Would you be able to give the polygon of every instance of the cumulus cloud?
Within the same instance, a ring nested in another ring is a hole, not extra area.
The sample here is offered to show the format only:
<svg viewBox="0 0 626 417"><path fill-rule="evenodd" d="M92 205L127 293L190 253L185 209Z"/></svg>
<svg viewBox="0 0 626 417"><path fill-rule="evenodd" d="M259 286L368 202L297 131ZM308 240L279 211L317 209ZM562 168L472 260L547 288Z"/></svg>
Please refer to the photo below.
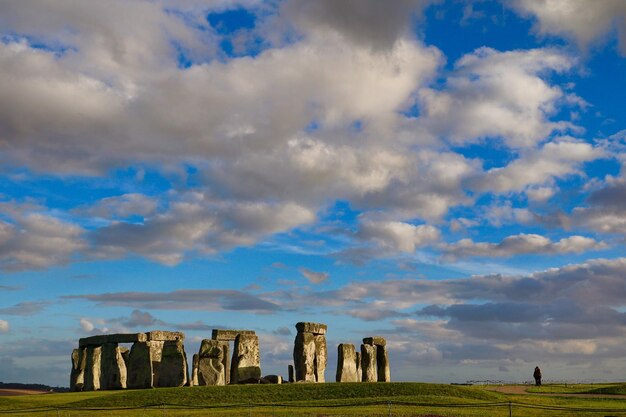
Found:
<svg viewBox="0 0 626 417"><path fill-rule="evenodd" d="M79 213L94 217L99 217L107 219L127 218L133 216L139 216L146 217L152 214L156 211L158 202L154 198L144 195L136 193L129 193L118 196L105 198L100 200L92 206L87 208L79 209Z"/></svg>
<svg viewBox="0 0 626 417"><path fill-rule="evenodd" d="M537 18L537 28L539 33L561 35L572 38L582 46L585 47L592 43L616 30L622 55L626 55L626 4L620 0L606 0L594 3L594 7L589 7L589 2L582 0L515 0L507 3L511 5L522 14L528 16L533 16Z"/></svg>
<svg viewBox="0 0 626 417"><path fill-rule="evenodd" d="M70 262L75 253L86 247L83 238L84 230L78 226L58 219L46 214L28 212L23 214L16 214L9 223L0 219L0 268L9 271L15 271L27 269L43 269L53 265L61 265Z"/></svg>
<svg viewBox="0 0 626 417"><path fill-rule="evenodd" d="M86 332L91 332L95 329L95 325L89 320L86 318L81 318L79 322L81 329Z"/></svg>
<svg viewBox="0 0 626 417"><path fill-rule="evenodd" d="M521 50L502 52L484 47L461 58L455 65L455 69L447 79L445 87L441 90L423 89L419 92L419 101L425 111L421 123L429 129L443 135L456 144L487 138L501 138L508 146L516 148L531 147L553 132L574 127L569 122L550 122L550 117L556 112L559 102L568 96L557 86L552 86L541 77L548 72L565 72L575 65L574 58L554 49Z"/></svg>
<svg viewBox="0 0 626 417"><path fill-rule="evenodd" d="M4 333L8 332L10 328L9 323L8 321L4 320L0 320L0 332L4 332Z"/></svg>
<svg viewBox="0 0 626 417"><path fill-rule="evenodd" d="M606 244L584 236L571 236L555 242L543 236L535 234L520 234L518 235L508 236L498 243L475 242L470 239L464 239L452 244L445 245L443 249L446 257L453 259L457 258L477 256L482 257L509 257L522 254L547 254L579 253L591 250L597 250L607 248Z"/></svg>
<svg viewBox="0 0 626 417"><path fill-rule="evenodd" d="M602 188L592 192L586 200L587 205L582 207L575 208L572 214L572 221L578 226L605 233L615 233L626 234L626 175L624 174L626 170L623 166L621 176L615 178L608 177Z"/></svg>
<svg viewBox="0 0 626 417"><path fill-rule="evenodd" d="M568 175L583 175L580 169L581 164L602 157L604 153L590 144L568 137L555 140L547 143L540 148L524 152L521 156L504 167L491 169L475 182L474 186L483 191L492 191L502 193L513 191L521 191L531 186L539 186L552 183L555 178L563 178ZM539 199L550 198L550 189L541 188L530 191L532 196Z"/></svg>
<svg viewBox="0 0 626 417"><path fill-rule="evenodd" d="M415 249L438 241L440 237L440 232L436 227L429 225L414 225L402 222L365 220L362 223L357 234L358 238L369 241L375 241L381 248L397 251L412 253Z"/></svg>
<svg viewBox="0 0 626 417"><path fill-rule="evenodd" d="M325 281L327 281L330 276L327 272L317 272L304 267L299 269L301 274L312 284L319 284Z"/></svg>

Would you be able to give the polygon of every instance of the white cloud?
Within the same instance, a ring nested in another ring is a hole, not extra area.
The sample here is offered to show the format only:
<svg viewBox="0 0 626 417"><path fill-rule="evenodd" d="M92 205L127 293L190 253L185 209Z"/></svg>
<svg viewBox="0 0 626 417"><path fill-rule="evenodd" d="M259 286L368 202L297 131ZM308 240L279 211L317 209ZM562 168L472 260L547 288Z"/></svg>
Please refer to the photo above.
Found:
<svg viewBox="0 0 626 417"><path fill-rule="evenodd" d="M535 234L520 234L518 235L508 236L498 243L475 242L470 239L463 239L455 243L444 245L443 250L447 258L472 257L472 256L487 257L509 257L522 254L552 254L579 253L591 250L597 250L607 248L606 244L584 236L571 236L554 242L543 236Z"/></svg>
<svg viewBox="0 0 626 417"><path fill-rule="evenodd" d="M74 254L86 247L83 238L84 230L78 226L60 220L49 215L37 213L24 213L13 219L12 223L0 221L0 268L5 270L14 271L28 269L42 269L54 265L61 265L70 262Z"/></svg>
<svg viewBox="0 0 626 417"><path fill-rule="evenodd" d="M357 234L358 238L368 241L374 241L382 248L393 251L398 251L412 253L418 248L438 241L440 237L440 232L436 227L429 225L414 225L402 222L388 221L380 221L364 220L361 224Z"/></svg>
<svg viewBox="0 0 626 417"><path fill-rule="evenodd" d="M560 138L545 144L541 148L523 152L521 156L504 167L491 169L485 173L483 177L476 180L475 187L483 191L492 191L502 193L513 191L521 191L530 186L539 186L551 183L554 179L576 174L584 175L580 170L580 165L584 162L590 161L603 156L603 152L590 144L570 138ZM538 195L536 190L534 196L544 197L551 194Z"/></svg>
<svg viewBox="0 0 626 417"><path fill-rule="evenodd" d="M302 275L312 284L319 284L325 281L327 281L330 276L329 273L323 272L317 272L303 267L299 269L299 270Z"/></svg>
<svg viewBox="0 0 626 417"><path fill-rule="evenodd" d="M91 321L86 318L81 318L80 321L80 326L82 330L89 333L93 331L95 327L95 326Z"/></svg>
<svg viewBox="0 0 626 417"><path fill-rule="evenodd" d="M593 7L590 7L589 1L585 0L515 0L509 3L524 15L534 15L538 20L538 29L541 34L549 33L574 38L581 46L585 47L604 36L616 29L619 40L621 53L626 56L626 4L621 0L605 0L593 2Z"/></svg>
<svg viewBox="0 0 626 417"><path fill-rule="evenodd" d="M531 147L555 131L573 128L569 122L553 122L548 119L556 112L559 102L568 96L558 87L551 85L541 77L548 72L565 72L576 63L573 58L557 50L549 49L521 50L501 52L484 47L461 58L455 65L455 69L447 79L443 90L423 89L419 91L419 100L424 110L421 124L458 144L490 137L501 137L508 146L516 148Z"/></svg>
<svg viewBox="0 0 626 417"><path fill-rule="evenodd" d="M117 196L104 198L92 206L79 210L78 211L90 216L99 217L107 219L118 218L127 218L136 215L146 217L152 214L156 211L158 202L156 199L145 195L134 193L130 193Z"/></svg>
<svg viewBox="0 0 626 417"><path fill-rule="evenodd" d="M9 322L5 320L0 320L0 332L4 332L5 333L9 331L10 327Z"/></svg>

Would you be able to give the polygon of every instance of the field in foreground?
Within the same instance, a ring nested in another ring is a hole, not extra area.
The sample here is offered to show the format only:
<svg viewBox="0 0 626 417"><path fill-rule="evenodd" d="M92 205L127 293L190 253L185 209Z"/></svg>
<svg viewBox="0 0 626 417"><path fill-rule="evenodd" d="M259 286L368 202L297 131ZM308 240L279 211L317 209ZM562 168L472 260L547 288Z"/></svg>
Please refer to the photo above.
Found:
<svg viewBox="0 0 626 417"><path fill-rule="evenodd" d="M556 416L626 416L626 399L618 397L588 398L545 396L537 394L510 395L489 391L480 387L465 387L436 384L410 383L391 383L387 384L365 383L344 384L329 383L323 384L256 385L216 387L204 387L52 394L0 398L0 416L246 416L250 417L273 416L427 416ZM567 393L625 393L624 385L604 384L600 386L579 386L571 385L566 388ZM552 395L559 392L547 386Z"/></svg>

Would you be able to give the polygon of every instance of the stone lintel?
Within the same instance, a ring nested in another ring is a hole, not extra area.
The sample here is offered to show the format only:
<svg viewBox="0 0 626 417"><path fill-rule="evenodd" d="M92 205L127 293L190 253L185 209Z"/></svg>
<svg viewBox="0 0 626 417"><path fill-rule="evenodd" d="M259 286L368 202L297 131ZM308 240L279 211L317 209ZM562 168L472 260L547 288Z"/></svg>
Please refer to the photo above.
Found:
<svg viewBox="0 0 626 417"><path fill-rule="evenodd" d="M234 341L238 335L242 334L243 335L255 335L255 331L251 330L236 330L216 329L212 329L212 340L229 341Z"/></svg>
<svg viewBox="0 0 626 417"><path fill-rule="evenodd" d="M322 335L326 334L327 329L327 325L321 323L305 322L297 322L296 327L298 333L312 333L318 335Z"/></svg>
<svg viewBox="0 0 626 417"><path fill-rule="evenodd" d="M368 337L363 339L363 343L367 345L386 346L386 339L382 337L378 336L374 336L372 337Z"/></svg>
<svg viewBox="0 0 626 417"><path fill-rule="evenodd" d="M184 340L184 334L181 332L157 331L153 331L145 333L119 334L114 334L98 335L79 339L79 347L94 346L100 346L109 343L129 343L153 341L167 341Z"/></svg>

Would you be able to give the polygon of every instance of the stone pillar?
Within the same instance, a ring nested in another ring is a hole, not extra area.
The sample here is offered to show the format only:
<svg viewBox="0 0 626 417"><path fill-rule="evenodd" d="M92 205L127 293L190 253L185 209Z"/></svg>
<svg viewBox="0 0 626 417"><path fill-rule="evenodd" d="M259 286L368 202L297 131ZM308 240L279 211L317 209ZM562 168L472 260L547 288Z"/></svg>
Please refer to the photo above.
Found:
<svg viewBox="0 0 626 417"><path fill-rule="evenodd" d="M84 377L84 391L90 391L99 390L100 388L101 355L102 347L100 346L88 346L86 350L86 361Z"/></svg>
<svg viewBox="0 0 626 417"><path fill-rule="evenodd" d="M239 334L236 338L234 348L233 357L231 365L231 383L237 383L253 379L261 380L260 358L258 336L251 334Z"/></svg>
<svg viewBox="0 0 626 417"><path fill-rule="evenodd" d="M356 366L357 382L361 382L362 380L362 371L361 354L358 350L356 353Z"/></svg>
<svg viewBox="0 0 626 417"><path fill-rule="evenodd" d="M197 381L198 385L206 386L211 385L226 385L226 372L224 364L224 358L225 354L224 347L228 342L204 339L201 344L200 350L198 355L193 355L198 357L197 372Z"/></svg>
<svg viewBox="0 0 626 417"><path fill-rule="evenodd" d="M361 347L362 378L362 382L377 382L378 378L377 374L376 351L376 346L371 345L367 344L362 344Z"/></svg>
<svg viewBox="0 0 626 417"><path fill-rule="evenodd" d="M230 351L229 342L227 341L222 341L223 358L223 362L225 379L225 383L226 385L230 384L231 380L231 364Z"/></svg>
<svg viewBox="0 0 626 417"><path fill-rule="evenodd" d="M87 350L85 347L80 349L74 349L71 356L72 362L72 368L70 378L70 391L83 391L84 386L85 374L86 358Z"/></svg>
<svg viewBox="0 0 626 417"><path fill-rule="evenodd" d="M353 344L338 344L338 356L336 378L336 382L357 382L356 352Z"/></svg>
<svg viewBox="0 0 626 417"><path fill-rule="evenodd" d="M106 343L102 345L101 352L101 364L100 385L100 389L106 390L121 389L125 389L127 386L127 369L120 349L117 343Z"/></svg>
<svg viewBox="0 0 626 417"><path fill-rule="evenodd" d="M295 380L298 381L315 382L315 344L314 335L310 333L297 333L294 346L294 354Z"/></svg>
<svg viewBox="0 0 626 417"><path fill-rule="evenodd" d="M292 365L288 365L288 381L289 383L293 383L294 381L294 366Z"/></svg>
<svg viewBox="0 0 626 417"><path fill-rule="evenodd" d="M135 342L131 348L128 361L127 378L127 387L133 389L153 388L153 368L149 342Z"/></svg>
<svg viewBox="0 0 626 417"><path fill-rule="evenodd" d="M378 336L363 338L363 343L366 344L371 345L376 347L377 355L376 353L377 371L377 382L390 382L390 369L388 356L388 352L386 344L386 340L382 337Z"/></svg>
<svg viewBox="0 0 626 417"><path fill-rule="evenodd" d="M324 376L327 360L327 348L325 335L327 330L327 326L320 323L300 322L296 324L297 333L294 346L295 381L320 382L326 381Z"/></svg>
<svg viewBox="0 0 626 417"><path fill-rule="evenodd" d="M169 340L163 342L163 346L161 353L160 367L157 387L181 387L187 384L189 377L187 359L182 340Z"/></svg>
<svg viewBox="0 0 626 417"><path fill-rule="evenodd" d="M198 378L199 356L198 354L194 354L192 360L192 374L190 384L190 386L197 386L199 385Z"/></svg>

